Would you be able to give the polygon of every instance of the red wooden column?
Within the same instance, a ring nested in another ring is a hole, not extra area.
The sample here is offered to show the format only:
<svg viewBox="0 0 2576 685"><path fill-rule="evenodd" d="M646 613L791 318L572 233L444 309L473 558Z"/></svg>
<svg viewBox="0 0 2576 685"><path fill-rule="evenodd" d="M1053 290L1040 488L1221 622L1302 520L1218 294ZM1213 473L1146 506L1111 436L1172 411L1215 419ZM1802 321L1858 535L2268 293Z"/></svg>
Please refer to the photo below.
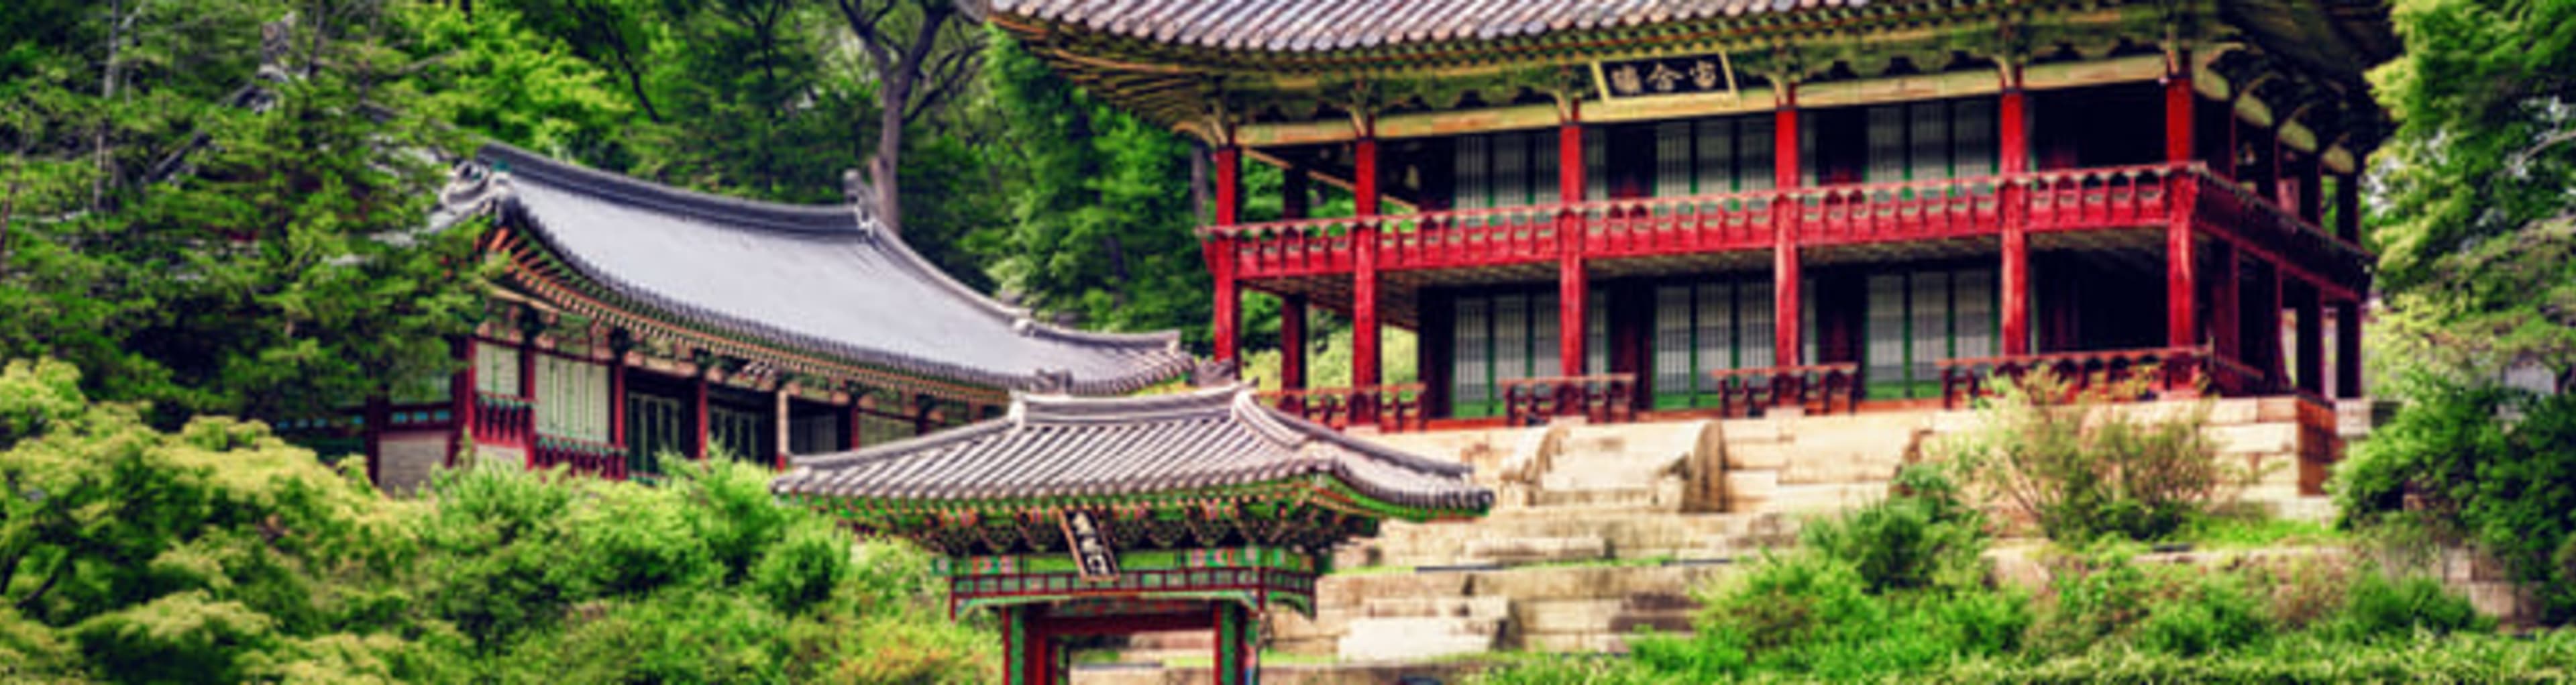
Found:
<svg viewBox="0 0 2576 685"><path fill-rule="evenodd" d="M2029 329L2030 301L2029 257L2027 227L2029 188L2023 185L2028 159L2026 104L2018 67L2005 67L1998 107L2001 170L2008 179L2002 189L2001 266L2002 351L2006 355L2025 355L2031 352Z"/></svg>
<svg viewBox="0 0 2576 685"><path fill-rule="evenodd" d="M1280 368L1281 388L1287 390L1301 390L1307 387L1307 347L1306 343L1307 301L1304 295L1282 295L1280 309ZM1308 217L1310 198L1307 173L1302 169L1291 167L1285 171L1283 182L1282 219L1302 219Z"/></svg>
<svg viewBox="0 0 2576 685"><path fill-rule="evenodd" d="M518 354L519 378L519 393L526 403L526 409L519 426L514 427L526 466L530 468L536 467L538 446L536 431L538 407L536 361L538 353L537 334L533 332L523 332Z"/></svg>
<svg viewBox="0 0 2576 685"><path fill-rule="evenodd" d="M1796 103L1795 82L1782 81L1775 115L1775 186L1778 190L1774 200L1775 365L1782 367L1797 366L1802 352L1800 294L1801 276L1797 241L1798 203L1794 193L1800 182L1799 112Z"/></svg>
<svg viewBox="0 0 2576 685"><path fill-rule="evenodd" d="M2262 370L2271 383L2263 391L2280 391L2289 385L2279 382L2289 375L2285 363L2282 339L2282 321L2284 305L2284 276L2277 263L2262 261L2260 269L2262 276L2256 296L2262 330L2258 331L2264 352Z"/></svg>
<svg viewBox="0 0 2576 685"><path fill-rule="evenodd" d="M854 451L864 447L864 438L862 430L863 420L866 414L866 400L861 391L853 390L850 396L850 402L847 408L843 436L843 449Z"/></svg>
<svg viewBox="0 0 2576 685"><path fill-rule="evenodd" d="M1233 237L1221 235L1206 242L1206 247L1215 287L1214 319L1212 335L1215 361L1232 363L1238 359L1238 331L1240 324L1240 295L1236 278L1236 254ZM1240 147L1229 143L1216 148L1212 155L1216 173L1214 222L1220 227L1233 227L1239 220L1240 167Z"/></svg>
<svg viewBox="0 0 2576 685"><path fill-rule="evenodd" d="M787 468L789 461L790 444L792 436L792 401L790 384L781 381L773 394L773 416L774 424L771 432L774 440L772 457L774 469L783 471Z"/></svg>
<svg viewBox="0 0 2576 685"><path fill-rule="evenodd" d="M2295 330L2296 356L2296 387L2305 392L2323 394L2324 386L2322 296L2315 284L2306 284L2291 302L2296 314Z"/></svg>
<svg viewBox="0 0 2576 685"><path fill-rule="evenodd" d="M1586 309L1588 288L1583 258L1584 216L1576 207L1586 197L1583 130L1580 122L1579 101L1570 101L1558 130L1560 199L1564 206L1558 213L1560 309L1558 324L1561 374L1568 377L1584 375L1588 321Z"/></svg>
<svg viewBox="0 0 2576 685"><path fill-rule="evenodd" d="M1281 358L1280 365L1280 379L1282 390L1301 390L1307 388L1306 357L1306 327L1308 316L1306 298L1302 295L1286 295L1281 297L1279 322Z"/></svg>
<svg viewBox="0 0 2576 685"><path fill-rule="evenodd" d="M479 405L478 362L474 336L469 333L450 343L456 356L463 364L463 369L452 377L451 388L452 413L455 423L462 431L457 444L451 446L448 465L455 466L465 463L464 459L474 457L479 450L476 429L476 411Z"/></svg>
<svg viewBox="0 0 2576 685"><path fill-rule="evenodd" d="M609 402L609 442L618 454L618 463L610 470L619 479L625 478L629 473L625 459L629 446L627 438L628 408L627 345L612 345L608 369L610 383Z"/></svg>
<svg viewBox="0 0 2576 685"><path fill-rule="evenodd" d="M2200 344L2197 298L2197 256L2192 216L2196 208L2197 181L2181 173L2166 176L2169 185L2166 248L2168 267L2168 290L2167 347L2190 347ZM2194 154L2194 96L2187 53L2178 53L2165 80L2165 126L2167 161L2178 167L2189 162ZM2225 280L2233 283L2232 259ZM2231 132L2234 119L2231 111L2229 117Z"/></svg>
<svg viewBox="0 0 2576 685"><path fill-rule="evenodd" d="M693 377L691 390L692 416L690 451L689 456L694 459L703 461L709 457L709 379L710 369L701 367Z"/></svg>
<svg viewBox="0 0 2576 685"><path fill-rule="evenodd" d="M1359 138L1354 145L1354 210L1359 219L1350 232L1354 251L1353 286L1353 336L1352 383L1355 388L1372 388L1381 384L1380 327L1378 312L1378 277L1376 261L1378 226L1368 218L1378 216L1380 199L1378 162L1379 148L1371 123L1363 120ZM1356 422L1362 418L1355 416L1351 419Z"/></svg>
<svg viewBox="0 0 2576 685"><path fill-rule="evenodd" d="M2362 356L2362 312L2361 303L2355 299L2337 303L2336 364L2337 378L2335 395L2340 398L2359 398L2364 396Z"/></svg>

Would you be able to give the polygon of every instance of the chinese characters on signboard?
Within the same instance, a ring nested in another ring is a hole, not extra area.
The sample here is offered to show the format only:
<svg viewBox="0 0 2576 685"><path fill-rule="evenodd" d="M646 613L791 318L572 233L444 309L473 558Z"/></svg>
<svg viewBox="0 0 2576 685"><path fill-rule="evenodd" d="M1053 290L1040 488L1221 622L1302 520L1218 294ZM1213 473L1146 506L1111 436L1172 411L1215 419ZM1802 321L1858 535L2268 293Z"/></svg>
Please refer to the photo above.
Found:
<svg viewBox="0 0 2576 685"><path fill-rule="evenodd" d="M1730 61L1724 54L1594 63L1596 83L1604 100L1651 96L1735 92L1736 84Z"/></svg>
<svg viewBox="0 0 2576 685"><path fill-rule="evenodd" d="M1116 554L1109 544L1107 532L1090 511L1072 511L1064 514L1062 521L1069 549L1077 565L1080 576L1087 580L1105 580L1115 577L1118 573Z"/></svg>

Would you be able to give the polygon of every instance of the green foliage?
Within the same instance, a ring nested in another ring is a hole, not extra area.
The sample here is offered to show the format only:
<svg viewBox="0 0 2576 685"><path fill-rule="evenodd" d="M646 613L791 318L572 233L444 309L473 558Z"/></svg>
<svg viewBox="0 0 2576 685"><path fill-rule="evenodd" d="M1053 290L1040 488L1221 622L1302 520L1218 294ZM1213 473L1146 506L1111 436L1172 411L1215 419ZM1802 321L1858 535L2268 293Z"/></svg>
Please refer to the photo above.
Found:
<svg viewBox="0 0 2576 685"><path fill-rule="evenodd" d="M1914 464L1901 469L1892 485L1905 495L1835 518L1812 523L1802 531L1802 542L1826 556L1850 561L1874 593L1942 586L1957 587L1979 583L1984 569L1977 556L1985 544L1982 515L1961 501L1960 493L1942 465Z"/></svg>
<svg viewBox="0 0 2576 685"><path fill-rule="evenodd" d="M0 477L13 494L0 500L0 608L0 669L0 678L141 681L367 680L377 682L985 682L995 661L989 635L945 621L925 554L893 544L854 545L819 513L774 505L763 468L723 460L673 465L659 487L568 478L496 466L441 474L422 501L388 500L371 491L354 463L337 472L252 423L200 418L175 434L150 429L134 406L88 403L75 372L59 362L13 362L0 373Z"/></svg>
<svg viewBox="0 0 2576 685"><path fill-rule="evenodd" d="M2576 364L2576 244L2576 160L2576 35L2576 4L2550 0L2403 0L2392 4L2391 17L2405 51L2369 74L2375 94L2400 125L2375 158L2379 181L2370 239L2380 255L2377 283L2388 307L2375 322L2395 327L2411 342L2404 352L2442 364L2482 368L2527 361L2566 375Z"/></svg>
<svg viewBox="0 0 2576 685"><path fill-rule="evenodd" d="M2495 625L2493 619L2480 615L2466 599L2450 593L2433 579L2415 577L2393 579L2377 574L2365 574L2349 588L2347 604L2328 630L2338 635L2355 638L2378 636L2408 636L2420 631L2435 634L2492 631Z"/></svg>
<svg viewBox="0 0 2576 685"><path fill-rule="evenodd" d="M2393 527L2419 529L2440 537L2461 537L2506 563L2543 603L2543 621L2559 624L2576 615L2576 395L2532 397L2515 390L2459 381L2447 376L2420 373L2409 376L2401 392L2412 399L2411 405L2359 446L2336 471L2332 486L2347 527Z"/></svg>
<svg viewBox="0 0 2576 685"><path fill-rule="evenodd" d="M2052 539L2083 544L2103 535L2148 541L2169 536L2260 474L2217 459L2218 446L2206 432L2210 407L2205 403L2189 405L2169 417L2140 417L2141 408L2108 406L2089 392L2075 393L2068 382L2041 368L2016 381L1998 380L1999 394L1980 405L1982 427L1943 447L1950 461L1958 463L1977 490L2033 521ZM2114 388L2111 395L2133 396L2138 393Z"/></svg>

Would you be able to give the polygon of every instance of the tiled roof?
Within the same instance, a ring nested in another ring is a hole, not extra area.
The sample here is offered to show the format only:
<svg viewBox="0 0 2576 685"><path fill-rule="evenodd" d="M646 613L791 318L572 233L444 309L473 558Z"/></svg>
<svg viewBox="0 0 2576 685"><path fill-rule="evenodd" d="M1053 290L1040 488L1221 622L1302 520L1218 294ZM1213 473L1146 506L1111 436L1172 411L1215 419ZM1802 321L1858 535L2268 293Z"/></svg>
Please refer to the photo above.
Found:
<svg viewBox="0 0 2576 685"><path fill-rule="evenodd" d="M687 322L859 363L974 384L1019 389L1042 387L1070 376L1069 390L1085 393L1123 393L1177 376L1192 364L1173 333L1109 334L1067 330L1033 321L1023 310L1004 306L950 279L855 206L802 206L751 201L692 192L573 165L495 143L477 155L492 172L479 179L462 179L444 195L446 212L499 212L501 223L531 232L581 276L625 298Z"/></svg>
<svg viewBox="0 0 2576 685"><path fill-rule="evenodd" d="M1344 435L1260 405L1249 389L1236 387L1171 395L1123 398L1016 397L1006 417L916 439L853 452L797 458L793 469L772 482L774 493L867 499L968 501L1132 495L1250 484L1311 475L1335 477L1360 494L1399 506L1446 512L1482 512L1491 506L1492 491L1472 484L1465 465L1435 461Z"/></svg>
<svg viewBox="0 0 2576 685"><path fill-rule="evenodd" d="M1139 40L1212 49L1305 53L1365 49L1397 45L1469 40L1491 40L1557 33L1864 5L1868 0L1050 0L992 0L992 11L1078 27Z"/></svg>

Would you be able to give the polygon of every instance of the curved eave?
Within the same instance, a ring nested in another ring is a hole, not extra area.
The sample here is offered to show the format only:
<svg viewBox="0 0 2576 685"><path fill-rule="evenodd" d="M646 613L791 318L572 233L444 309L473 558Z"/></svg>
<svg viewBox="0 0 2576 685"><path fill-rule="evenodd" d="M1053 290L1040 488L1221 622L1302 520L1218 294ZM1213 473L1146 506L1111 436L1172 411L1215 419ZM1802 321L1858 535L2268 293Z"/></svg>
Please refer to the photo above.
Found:
<svg viewBox="0 0 2576 685"><path fill-rule="evenodd" d="M1024 311L1004 306L952 279L901 241L877 233L854 208L809 207L742 200L658 186L549 159L505 145L486 145L482 157L536 173L530 180L652 211L754 230L793 234L828 240L871 241L874 250L890 256L907 277L929 284L959 305L997 321L1008 322L1016 334L1063 345L1085 347L1124 360L1120 374L1071 375L1065 391L1093 396L1128 393L1181 376L1194 362L1178 345L1178 332L1125 334L1078 331L1035 322ZM1030 390L1065 380L1045 376L1070 371L1041 368L1014 370L991 369L897 353L787 329L776 324L679 300L618 276L559 244L543 220L523 206L507 181L486 180L468 187L452 187L442 202L454 218L478 215L491 216L497 226L525 233L536 258L563 266L560 286L599 302L554 304L612 307L653 323L819 359L791 359L799 364L820 361L857 370L880 369L900 375L939 379L1000 390ZM514 260L515 277L551 282L558 276Z"/></svg>

